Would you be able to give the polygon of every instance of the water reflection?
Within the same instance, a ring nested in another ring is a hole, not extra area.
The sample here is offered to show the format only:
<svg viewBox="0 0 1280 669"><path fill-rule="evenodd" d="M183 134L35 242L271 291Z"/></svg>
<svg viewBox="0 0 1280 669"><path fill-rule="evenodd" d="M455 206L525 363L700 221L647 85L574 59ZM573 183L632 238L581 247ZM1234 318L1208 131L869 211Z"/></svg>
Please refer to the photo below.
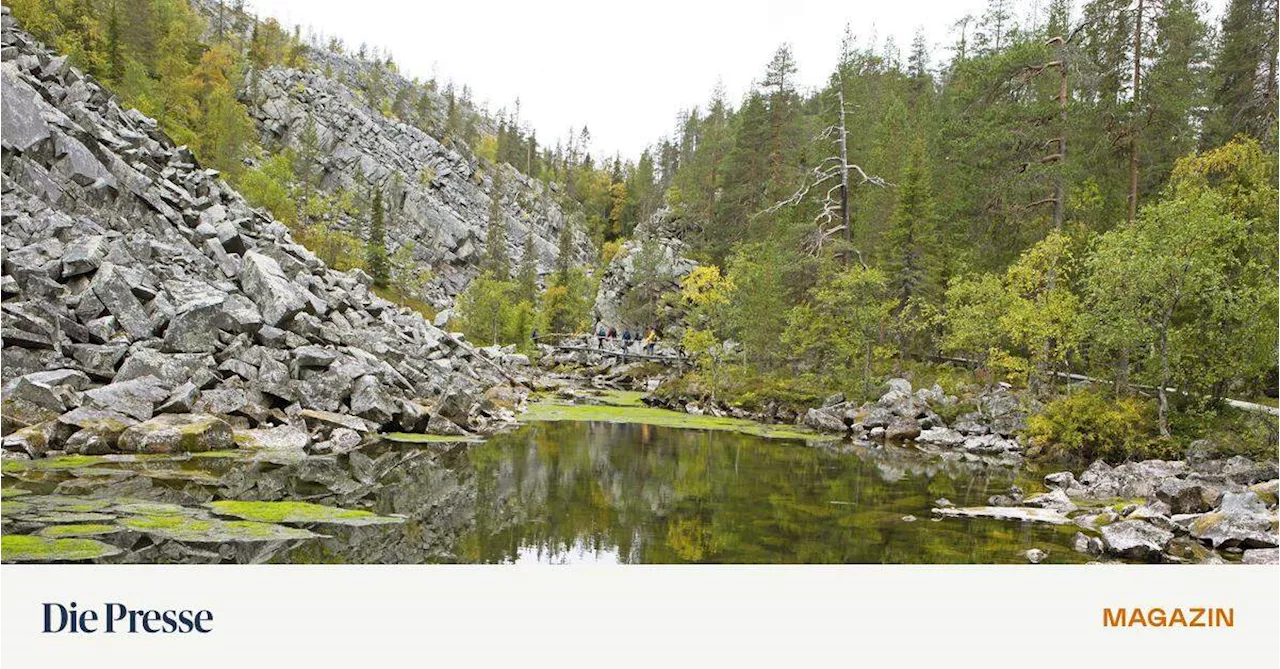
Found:
<svg viewBox="0 0 1280 669"><path fill-rule="evenodd" d="M1015 481L1015 471L925 456L907 448L825 450L740 434L603 423L551 423L534 425L468 451L465 461L473 470L476 498L472 527L456 546L456 559L467 562L782 563L957 563L1024 562L1023 551L1035 547L1050 551L1050 561L1079 561L1084 558L1070 549L1072 529L977 519L931 519L932 500L945 496L960 505L980 504Z"/></svg>

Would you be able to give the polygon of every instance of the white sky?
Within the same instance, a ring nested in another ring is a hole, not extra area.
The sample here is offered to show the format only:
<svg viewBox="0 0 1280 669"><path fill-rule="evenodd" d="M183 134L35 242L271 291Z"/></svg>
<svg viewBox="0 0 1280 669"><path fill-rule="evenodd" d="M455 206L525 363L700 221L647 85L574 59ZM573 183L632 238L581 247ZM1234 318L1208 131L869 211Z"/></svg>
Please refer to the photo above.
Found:
<svg viewBox="0 0 1280 669"><path fill-rule="evenodd" d="M362 42L389 50L404 74L427 79L435 71L442 83L448 79L471 87L475 99L495 110L520 99L522 121L536 129L541 144L550 144L586 122L597 156L620 152L629 159L674 128L678 110L705 103L718 79L724 82L729 99L736 104L782 41L791 43L804 87L821 85L834 63L845 23L849 22L862 45L893 37L904 59L917 28L922 28L933 47L933 66L948 56L954 20L967 13L980 14L987 0L739 0L735 1L655 0L622 3L605 0L464 0L404 2L380 0L248 0L252 10L323 34L340 36L352 51ZM1016 4L1024 11L1038 0L1022 0Z"/></svg>

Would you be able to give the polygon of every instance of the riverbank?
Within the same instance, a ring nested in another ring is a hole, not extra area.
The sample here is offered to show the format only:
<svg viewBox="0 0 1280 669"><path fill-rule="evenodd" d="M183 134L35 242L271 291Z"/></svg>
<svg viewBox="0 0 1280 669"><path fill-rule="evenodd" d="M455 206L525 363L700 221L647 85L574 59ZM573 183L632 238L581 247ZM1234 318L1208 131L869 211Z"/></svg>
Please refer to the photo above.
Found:
<svg viewBox="0 0 1280 669"><path fill-rule="evenodd" d="M876 401L855 404L837 392L806 408L805 398L754 399L751 407L680 393L687 386L668 374L662 380L643 376L637 366L612 363L607 353L568 356L547 350L540 364L564 373L578 361L584 381L594 386L628 385L658 391L644 396L643 402L651 407L694 415L797 426L834 436L854 449L905 447L939 458L1024 470L1032 460L1042 466L1060 465L1027 490L1016 485L978 506L960 507L940 497L931 512L942 518L981 517L1078 527L1074 549L1094 557L1151 562L1201 562L1240 561L1272 563L1277 560L1276 459L1230 455L1208 440L1193 441L1172 457L1128 459L1112 465L1101 459L1072 462L1071 453L1028 438L1028 421L1045 407L1003 383L961 396L947 393L939 384L914 389L907 379L890 379Z"/></svg>

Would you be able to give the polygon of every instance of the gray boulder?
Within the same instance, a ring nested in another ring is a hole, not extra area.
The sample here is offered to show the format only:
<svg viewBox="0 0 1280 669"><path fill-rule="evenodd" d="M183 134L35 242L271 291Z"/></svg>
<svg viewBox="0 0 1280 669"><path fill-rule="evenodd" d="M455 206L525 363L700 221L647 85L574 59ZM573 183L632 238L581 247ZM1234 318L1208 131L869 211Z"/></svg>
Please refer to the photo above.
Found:
<svg viewBox="0 0 1280 669"><path fill-rule="evenodd" d="M230 449L235 447L232 430L229 424L213 416L202 414L165 414L127 428L119 437L119 449L126 453L183 453Z"/></svg>
<svg viewBox="0 0 1280 669"><path fill-rule="evenodd" d="M279 264L275 259L254 251L245 254L239 280L244 291L257 305L266 324L278 327L288 323L293 317L305 309L307 303L301 292L285 275Z"/></svg>
<svg viewBox="0 0 1280 669"><path fill-rule="evenodd" d="M1106 554L1128 560L1146 562L1159 562L1165 547L1173 538L1173 533L1146 522L1134 520L1125 520L1103 525L1100 531Z"/></svg>

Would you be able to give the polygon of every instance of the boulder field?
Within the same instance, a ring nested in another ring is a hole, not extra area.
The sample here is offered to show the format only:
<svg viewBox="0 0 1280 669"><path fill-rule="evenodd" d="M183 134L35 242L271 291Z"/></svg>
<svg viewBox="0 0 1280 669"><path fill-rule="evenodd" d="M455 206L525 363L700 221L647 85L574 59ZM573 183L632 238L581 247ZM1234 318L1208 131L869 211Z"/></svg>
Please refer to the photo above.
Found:
<svg viewBox="0 0 1280 669"><path fill-rule="evenodd" d="M212 170L202 169L187 147L175 146L150 117L120 106L110 92L18 28L6 7L3 11L2 217L3 221L3 457L36 458L56 453L169 452L234 448L238 432L258 432L265 441L330 451L347 448L376 431L441 429L451 432L486 430L511 415L485 398L483 391L510 378L507 358L487 355L413 311L376 297L365 274L335 272L293 239L287 226L252 208Z"/></svg>

